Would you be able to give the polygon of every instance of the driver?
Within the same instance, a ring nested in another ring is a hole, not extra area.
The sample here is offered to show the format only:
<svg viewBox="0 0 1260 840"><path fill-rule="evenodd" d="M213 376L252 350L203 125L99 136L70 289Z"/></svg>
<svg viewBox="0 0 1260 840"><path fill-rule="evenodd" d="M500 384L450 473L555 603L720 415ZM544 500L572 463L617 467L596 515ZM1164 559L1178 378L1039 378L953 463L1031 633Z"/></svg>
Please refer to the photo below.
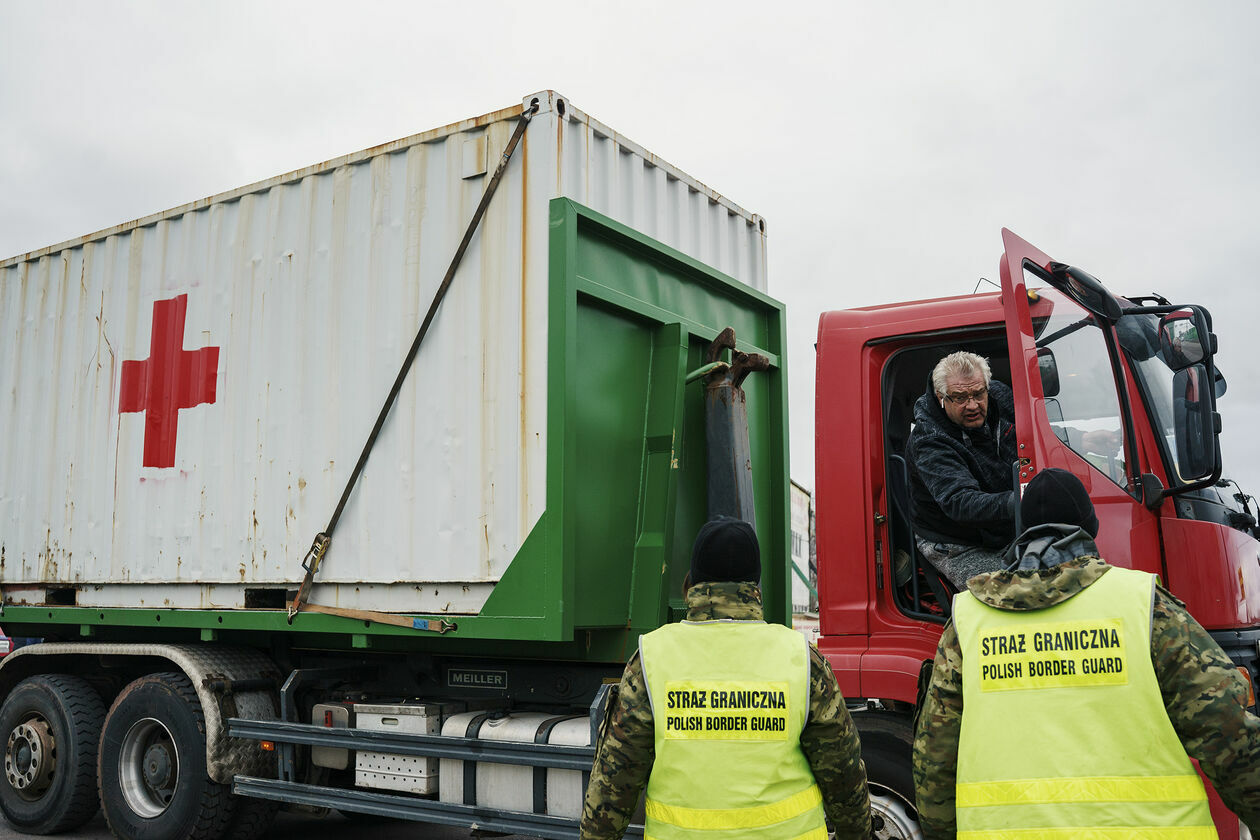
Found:
<svg viewBox="0 0 1260 840"><path fill-rule="evenodd" d="M970 576L1001 568L1003 551L1013 538L1017 496L1014 489L1013 463L1018 459L1011 389L992 379L989 361L974 353L962 351L947 355L935 365L927 392L915 402L914 425L907 448L907 459L910 469L911 505L918 547L925 559L949 579L955 588L962 590Z"/></svg>

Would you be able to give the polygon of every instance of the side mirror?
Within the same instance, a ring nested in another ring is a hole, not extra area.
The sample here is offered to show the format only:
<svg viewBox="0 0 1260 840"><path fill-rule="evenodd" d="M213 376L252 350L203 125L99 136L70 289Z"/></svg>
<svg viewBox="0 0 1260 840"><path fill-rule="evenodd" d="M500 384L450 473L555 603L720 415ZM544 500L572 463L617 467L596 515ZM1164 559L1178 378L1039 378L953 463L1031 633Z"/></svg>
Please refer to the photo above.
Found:
<svg viewBox="0 0 1260 840"><path fill-rule="evenodd" d="M1216 461L1216 416L1213 410L1206 367L1201 364L1195 364L1177 371L1174 375L1173 391L1174 428L1178 471L1182 481L1188 482L1207 477L1213 473Z"/></svg>
<svg viewBox="0 0 1260 840"><path fill-rule="evenodd" d="M1043 387L1043 395L1047 398L1053 398L1058 396L1060 392L1060 383L1056 360L1052 349L1048 347L1039 347L1037 351L1038 366Z"/></svg>
<svg viewBox="0 0 1260 840"><path fill-rule="evenodd" d="M1193 314L1189 312L1173 312L1160 319L1160 344L1163 358L1171 369L1178 371L1203 362L1208 354Z"/></svg>

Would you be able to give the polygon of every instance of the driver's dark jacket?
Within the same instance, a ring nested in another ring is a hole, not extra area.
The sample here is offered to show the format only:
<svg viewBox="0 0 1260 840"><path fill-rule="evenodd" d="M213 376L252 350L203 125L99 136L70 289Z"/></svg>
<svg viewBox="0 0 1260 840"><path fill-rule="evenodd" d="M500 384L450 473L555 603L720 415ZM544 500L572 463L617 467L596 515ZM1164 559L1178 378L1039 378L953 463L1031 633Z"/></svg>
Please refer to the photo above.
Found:
<svg viewBox="0 0 1260 840"><path fill-rule="evenodd" d="M988 414L983 428L967 430L950 420L930 385L914 405L914 427L905 453L910 475L911 513L917 536L926 540L999 549L1013 541L1016 500L1012 467L1018 456L1011 388L993 379L989 386Z"/></svg>

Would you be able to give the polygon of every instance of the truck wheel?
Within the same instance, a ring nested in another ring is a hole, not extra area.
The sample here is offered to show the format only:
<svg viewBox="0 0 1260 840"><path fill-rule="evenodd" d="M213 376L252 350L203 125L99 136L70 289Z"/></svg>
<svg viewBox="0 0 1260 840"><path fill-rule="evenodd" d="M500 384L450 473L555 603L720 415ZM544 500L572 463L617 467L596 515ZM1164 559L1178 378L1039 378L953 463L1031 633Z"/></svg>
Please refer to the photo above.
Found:
<svg viewBox="0 0 1260 840"><path fill-rule="evenodd" d="M233 814L235 804L228 785L216 783L207 774L204 714L197 696L186 675L176 672L149 674L125 686L106 716L99 755L99 795L108 824L116 836L128 840L215 840L222 836Z"/></svg>
<svg viewBox="0 0 1260 840"><path fill-rule="evenodd" d="M81 678L70 675L42 675L27 678L17 685L0 708L0 733L4 738L4 776L0 783L0 809L11 824L21 832L31 834L51 834L78 828L97 812L98 803L95 787L96 758L105 708L97 693Z"/></svg>
<svg viewBox="0 0 1260 840"><path fill-rule="evenodd" d="M859 734L868 777L875 837L881 840L922 840L923 835L918 821L911 764L913 733L911 720L903 716L879 711L864 711L853 714L852 718Z"/></svg>
<svg viewBox="0 0 1260 840"><path fill-rule="evenodd" d="M257 840L265 835L274 823L281 803L250 797L234 796L233 814L223 836L229 840Z"/></svg>

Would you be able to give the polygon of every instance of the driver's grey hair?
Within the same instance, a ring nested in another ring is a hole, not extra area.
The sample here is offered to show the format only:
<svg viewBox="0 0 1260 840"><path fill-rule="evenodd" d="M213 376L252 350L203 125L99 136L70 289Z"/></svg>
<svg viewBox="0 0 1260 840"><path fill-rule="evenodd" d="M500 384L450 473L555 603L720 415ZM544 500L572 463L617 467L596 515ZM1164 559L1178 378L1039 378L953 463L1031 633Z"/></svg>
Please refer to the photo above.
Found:
<svg viewBox="0 0 1260 840"><path fill-rule="evenodd" d="M965 351L959 351L947 355L938 362L932 373L932 382L935 393L941 398L945 397L947 380L953 377L967 377L982 376L985 386L989 386L991 379L991 369L987 359L977 354Z"/></svg>

